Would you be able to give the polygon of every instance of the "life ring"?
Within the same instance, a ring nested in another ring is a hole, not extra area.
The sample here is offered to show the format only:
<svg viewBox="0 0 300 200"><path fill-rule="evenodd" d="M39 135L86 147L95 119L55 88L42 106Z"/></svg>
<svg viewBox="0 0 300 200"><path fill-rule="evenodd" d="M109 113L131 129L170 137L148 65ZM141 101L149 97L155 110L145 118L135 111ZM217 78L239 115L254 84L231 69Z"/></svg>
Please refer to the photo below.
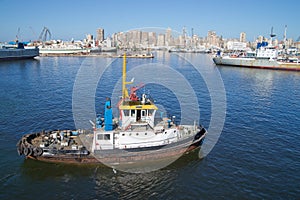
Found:
<svg viewBox="0 0 300 200"><path fill-rule="evenodd" d="M38 151L38 156L41 156L43 153L43 149L38 147L37 149Z"/></svg>
<svg viewBox="0 0 300 200"><path fill-rule="evenodd" d="M28 156L29 154L29 148L24 148L24 151L23 152L25 156Z"/></svg>
<svg viewBox="0 0 300 200"><path fill-rule="evenodd" d="M28 148L25 148L24 151L25 156L31 156L32 154L32 150L29 146Z"/></svg>
<svg viewBox="0 0 300 200"><path fill-rule="evenodd" d="M20 156L23 154L23 153L20 148L19 146L17 149L19 157Z"/></svg>
<svg viewBox="0 0 300 200"><path fill-rule="evenodd" d="M22 143L20 141L17 148L17 150L20 157L23 153L24 149L24 148Z"/></svg>
<svg viewBox="0 0 300 200"><path fill-rule="evenodd" d="M39 147L37 147L33 149L33 152L34 156L41 156L43 153L43 149Z"/></svg>

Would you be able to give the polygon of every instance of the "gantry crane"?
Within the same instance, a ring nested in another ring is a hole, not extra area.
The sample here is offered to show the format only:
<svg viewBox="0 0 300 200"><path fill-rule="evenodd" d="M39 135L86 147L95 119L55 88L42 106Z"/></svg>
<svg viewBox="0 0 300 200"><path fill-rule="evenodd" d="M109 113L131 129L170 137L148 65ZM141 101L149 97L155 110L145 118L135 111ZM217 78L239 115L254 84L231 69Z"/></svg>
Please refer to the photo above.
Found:
<svg viewBox="0 0 300 200"><path fill-rule="evenodd" d="M51 34L50 30L46 27L44 27L38 39L38 41L42 41L43 42L47 41L47 35L50 41L51 38Z"/></svg>

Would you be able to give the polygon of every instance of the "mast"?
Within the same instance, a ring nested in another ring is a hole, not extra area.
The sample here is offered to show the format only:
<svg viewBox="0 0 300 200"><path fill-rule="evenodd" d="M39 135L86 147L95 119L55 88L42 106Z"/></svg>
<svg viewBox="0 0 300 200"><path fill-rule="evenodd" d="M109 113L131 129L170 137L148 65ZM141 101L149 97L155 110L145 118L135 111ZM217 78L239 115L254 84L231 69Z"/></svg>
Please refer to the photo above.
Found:
<svg viewBox="0 0 300 200"><path fill-rule="evenodd" d="M128 96L128 92L126 88L126 51L123 56L123 75L122 79L123 77L122 82L122 98L124 99Z"/></svg>
<svg viewBox="0 0 300 200"><path fill-rule="evenodd" d="M271 47L273 44L273 37L277 36L275 35L277 34L273 33L273 27L271 27L270 39Z"/></svg>
<svg viewBox="0 0 300 200"><path fill-rule="evenodd" d="M184 48L186 48L186 42L187 44L186 37L186 30L184 25L183 30L183 34L182 32L183 36L183 38L184 42L183 40L184 44Z"/></svg>
<svg viewBox="0 0 300 200"><path fill-rule="evenodd" d="M287 25L285 25L284 38L284 49L286 49L286 45L287 39L286 35L287 31Z"/></svg>
<svg viewBox="0 0 300 200"><path fill-rule="evenodd" d="M128 91L126 87L127 84L129 84L133 83L133 80L129 82L126 82L126 53L124 53L123 58L123 68L122 83L122 96L123 100L128 99L129 97Z"/></svg>

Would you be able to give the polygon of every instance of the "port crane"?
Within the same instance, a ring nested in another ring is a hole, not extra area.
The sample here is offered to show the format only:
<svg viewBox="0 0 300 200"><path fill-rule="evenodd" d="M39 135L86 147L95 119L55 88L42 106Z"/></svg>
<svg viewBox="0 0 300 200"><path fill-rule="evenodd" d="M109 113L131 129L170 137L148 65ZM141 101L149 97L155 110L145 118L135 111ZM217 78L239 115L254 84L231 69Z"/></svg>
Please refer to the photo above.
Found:
<svg viewBox="0 0 300 200"><path fill-rule="evenodd" d="M39 35L38 41L43 41L43 42L47 41L47 36L48 36L50 41L51 37L51 33L50 30L46 27L45 26L40 34L40 37Z"/></svg>
<svg viewBox="0 0 300 200"><path fill-rule="evenodd" d="M18 42L20 37L20 28L19 26L16 36L16 40L14 41Z"/></svg>

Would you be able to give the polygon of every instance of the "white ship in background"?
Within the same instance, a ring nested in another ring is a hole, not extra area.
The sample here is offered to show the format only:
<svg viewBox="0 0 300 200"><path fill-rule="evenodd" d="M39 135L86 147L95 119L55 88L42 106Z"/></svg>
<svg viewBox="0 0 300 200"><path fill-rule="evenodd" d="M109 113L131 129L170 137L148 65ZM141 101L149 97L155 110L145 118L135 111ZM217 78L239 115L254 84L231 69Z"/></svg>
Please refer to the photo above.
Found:
<svg viewBox="0 0 300 200"><path fill-rule="evenodd" d="M86 48L85 48L75 45L70 44L66 45L55 45L51 44L53 45L45 45L39 46L39 49L41 56L61 55L77 55L88 54L90 50Z"/></svg>
<svg viewBox="0 0 300 200"><path fill-rule="evenodd" d="M264 41L257 44L257 48L255 52L247 52L242 54L234 55L223 55L219 50L217 54L213 59L214 63L218 65L223 65L243 67L254 68L263 68L270 69L285 70L289 70L300 71L300 61L298 57L294 56L290 57L286 52L278 49L278 47L272 45L272 38L276 36L272 30L270 35L271 37L270 44Z"/></svg>

